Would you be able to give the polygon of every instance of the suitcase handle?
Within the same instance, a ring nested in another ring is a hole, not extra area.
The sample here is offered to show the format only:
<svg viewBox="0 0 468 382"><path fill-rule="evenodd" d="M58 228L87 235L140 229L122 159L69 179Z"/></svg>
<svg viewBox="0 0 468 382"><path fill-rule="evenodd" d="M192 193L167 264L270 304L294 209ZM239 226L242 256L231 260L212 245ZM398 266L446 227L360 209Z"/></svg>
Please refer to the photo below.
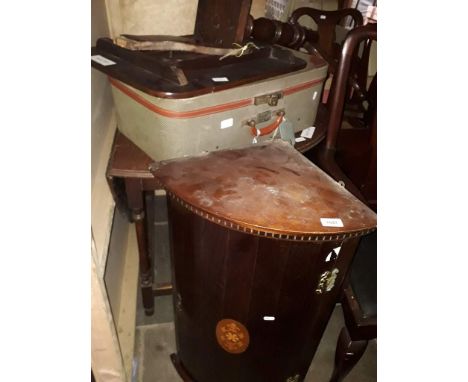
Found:
<svg viewBox="0 0 468 382"><path fill-rule="evenodd" d="M256 124L255 121L249 121L248 124L251 128L251 132L254 137L261 136L263 136L271 133L275 130L276 130L283 120L285 113L284 111L279 111L277 114L278 116L275 121L272 124L268 125L261 129L256 128Z"/></svg>

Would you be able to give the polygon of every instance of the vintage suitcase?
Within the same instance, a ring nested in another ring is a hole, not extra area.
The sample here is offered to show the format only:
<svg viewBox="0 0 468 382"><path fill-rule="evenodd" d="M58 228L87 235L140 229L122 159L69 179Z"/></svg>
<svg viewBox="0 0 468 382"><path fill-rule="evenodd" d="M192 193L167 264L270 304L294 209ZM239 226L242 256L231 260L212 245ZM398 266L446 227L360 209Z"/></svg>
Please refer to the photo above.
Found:
<svg viewBox="0 0 468 382"><path fill-rule="evenodd" d="M171 357L182 378L186 381L209 382L298 382L304 379L322 335L339 296L342 283L347 273L360 237L376 229L376 214L284 141L276 140L242 149L216 151L202 156L159 162L151 168L154 176L168 192L169 218L173 272L175 325L177 354Z"/></svg>
<svg viewBox="0 0 468 382"><path fill-rule="evenodd" d="M169 159L222 149L242 147L280 135L276 128L285 120L291 122L282 126L296 132L313 126L324 80L327 73L327 64L323 59L278 46L261 45L251 53L240 57L227 57L221 60L219 56L210 56L185 52L157 52L131 51L117 46L110 39L102 38L92 50L93 67L107 74L110 78L118 119L118 129L155 160ZM143 36L147 41L151 36Z"/></svg>

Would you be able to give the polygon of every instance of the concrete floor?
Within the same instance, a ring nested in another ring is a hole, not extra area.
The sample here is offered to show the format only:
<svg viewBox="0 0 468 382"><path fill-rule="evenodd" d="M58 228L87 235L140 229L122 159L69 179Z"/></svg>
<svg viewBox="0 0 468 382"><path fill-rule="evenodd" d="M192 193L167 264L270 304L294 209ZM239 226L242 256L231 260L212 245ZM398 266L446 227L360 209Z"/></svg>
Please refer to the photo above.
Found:
<svg viewBox="0 0 468 382"><path fill-rule="evenodd" d="M145 316L139 295L138 301L133 372L132 382L180 382L181 380L172 365L169 355L175 351L175 343L173 317L172 296L164 296L155 298L155 314L151 317ZM340 305L337 305L330 320L316 354L304 382L327 382L332 372L336 342L340 331L344 324L342 311ZM157 197L155 202L154 231L155 241L150 246L154 254L154 261L157 266L155 272L155 279L159 282L170 281L170 268L168 234L167 215L164 197ZM346 378L344 382L375 382L377 378L376 368L377 348L376 341L372 340L369 344L363 356L359 362Z"/></svg>

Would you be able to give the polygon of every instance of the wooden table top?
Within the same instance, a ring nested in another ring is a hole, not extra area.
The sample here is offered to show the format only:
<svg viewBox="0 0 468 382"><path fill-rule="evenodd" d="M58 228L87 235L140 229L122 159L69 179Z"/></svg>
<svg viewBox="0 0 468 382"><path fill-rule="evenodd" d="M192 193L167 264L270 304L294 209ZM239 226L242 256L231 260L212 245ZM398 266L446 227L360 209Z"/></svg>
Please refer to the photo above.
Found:
<svg viewBox="0 0 468 382"><path fill-rule="evenodd" d="M117 129L115 135L107 170L107 176L127 178L153 178L153 176L149 170L149 165L154 162L151 158Z"/></svg>
<svg viewBox="0 0 468 382"><path fill-rule="evenodd" d="M169 195L194 212L216 223L235 229L255 234L293 240L335 240L365 234L374 230L377 224L376 214L330 177L288 144L280 139L264 144L260 144L242 149L217 151L195 157L164 161L154 165L152 171L157 181L167 190ZM343 226L324 226L321 218L340 219Z"/></svg>

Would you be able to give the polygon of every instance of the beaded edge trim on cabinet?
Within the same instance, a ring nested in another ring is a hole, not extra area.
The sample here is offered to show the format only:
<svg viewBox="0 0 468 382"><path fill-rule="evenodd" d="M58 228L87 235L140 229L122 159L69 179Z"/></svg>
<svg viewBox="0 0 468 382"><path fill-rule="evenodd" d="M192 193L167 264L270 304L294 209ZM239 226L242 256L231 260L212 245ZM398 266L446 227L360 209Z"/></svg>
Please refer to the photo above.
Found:
<svg viewBox="0 0 468 382"><path fill-rule="evenodd" d="M167 189L166 190L168 196L190 211L214 223L234 230L253 235L262 237L293 241L336 241L363 236L376 230L376 228L342 234L325 234L321 235L313 234L307 234L303 235L299 234L293 235L264 231L242 226L238 224L220 218L214 215L210 214L191 205L186 202Z"/></svg>

